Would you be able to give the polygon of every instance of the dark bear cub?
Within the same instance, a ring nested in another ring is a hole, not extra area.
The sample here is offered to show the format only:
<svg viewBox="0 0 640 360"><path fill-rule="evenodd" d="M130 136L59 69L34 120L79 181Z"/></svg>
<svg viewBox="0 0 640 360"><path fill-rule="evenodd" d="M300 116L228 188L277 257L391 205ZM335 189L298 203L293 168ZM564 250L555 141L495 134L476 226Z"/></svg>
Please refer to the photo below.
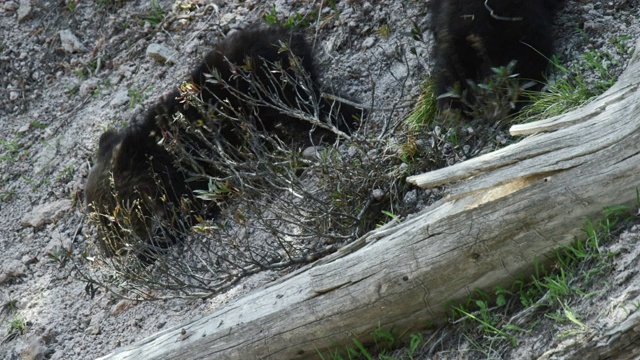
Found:
<svg viewBox="0 0 640 360"><path fill-rule="evenodd" d="M492 74L492 68L505 67L515 60L512 73L517 74L522 84L534 81L534 88L539 89L553 51L552 22L555 12L562 4L564 0L431 0L432 28L435 35L435 81L438 110L457 109L465 111L465 107L475 102L471 83L481 83Z"/></svg>
<svg viewBox="0 0 640 360"><path fill-rule="evenodd" d="M189 200L184 196L188 191L185 174L174 165L174 160L170 153L157 143L155 135L155 117L166 112L166 107L157 104L148 112L144 121L139 124L132 124L119 131L111 129L101 135L97 154L94 165L89 174L85 188L86 202L100 229L98 244L103 254L110 256L136 249L136 244L145 244L137 254L143 260L153 257L153 253L172 244L175 238L170 229L180 228L178 222L185 220L174 213L170 214L166 211L177 210L182 200Z"/></svg>
<svg viewBox="0 0 640 360"><path fill-rule="evenodd" d="M209 183L206 178L226 175L212 167L206 156L216 156L215 144L224 144L227 152L240 151L246 144L246 129L250 128L266 137L277 137L281 143L296 147L311 145L317 142L334 140L340 132L348 134L357 127L361 111L351 106L322 99L310 47L302 35L277 27L256 27L232 33L215 46L180 88L166 95L145 114L143 121L135 121L120 131L109 130L101 136L96 161L89 175L85 189L86 201L101 230L99 243L104 254L108 256L130 251L145 261L155 259L154 253L174 244L208 205L207 215L215 215L218 204L208 204L194 196L194 190L207 190ZM171 149L176 142L187 152L196 152L186 160ZM309 115L319 114L322 121L315 123L308 121ZM188 126L176 127L179 113ZM191 171L196 168L205 171L197 176ZM243 156L237 156L234 161L244 161Z"/></svg>

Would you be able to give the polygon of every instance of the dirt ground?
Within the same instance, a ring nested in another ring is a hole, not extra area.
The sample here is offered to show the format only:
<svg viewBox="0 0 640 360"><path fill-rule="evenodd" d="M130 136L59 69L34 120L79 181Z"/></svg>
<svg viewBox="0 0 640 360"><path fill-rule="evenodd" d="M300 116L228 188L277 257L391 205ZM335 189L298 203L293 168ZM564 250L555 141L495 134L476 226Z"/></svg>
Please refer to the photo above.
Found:
<svg viewBox="0 0 640 360"><path fill-rule="evenodd" d="M160 0L156 2L116 0L8 0L0 3L0 305L0 359L94 359L156 332L195 319L230 300L274 280L278 274L266 272L250 278L223 295L203 300L171 300L151 302L126 301L101 289L92 298L70 264L74 259L81 263L81 253L95 251L95 229L86 222L83 188L100 135L107 127L119 127L181 81L218 38L229 31L262 21L275 10L281 20L320 8L320 19L309 26L307 34L313 40L323 82L358 100L381 109L370 121L401 118L409 113L419 93L420 84L431 70L431 35L427 30L430 21L425 1L338 1L333 7L322 1L300 0L257 1L194 0L186 1ZM609 279L597 290L599 295L571 304L582 316L588 330L569 338L556 336L572 325L546 321L541 331L527 335L509 358L554 358L554 350L573 346L579 349L580 341L592 341L628 317L631 308L640 301L640 282L638 271L638 227L610 245L619 254ZM622 71L640 34L640 7L633 1L570 1L557 18L557 53L567 67L586 51L595 49L612 55L603 63L614 72ZM455 349L443 350L437 358L474 358L478 354L462 345ZM150 44L160 44L168 51L169 61L161 63L146 54ZM417 41L410 36L414 26L422 31L424 41ZM14 331L18 323L27 325L21 332Z"/></svg>

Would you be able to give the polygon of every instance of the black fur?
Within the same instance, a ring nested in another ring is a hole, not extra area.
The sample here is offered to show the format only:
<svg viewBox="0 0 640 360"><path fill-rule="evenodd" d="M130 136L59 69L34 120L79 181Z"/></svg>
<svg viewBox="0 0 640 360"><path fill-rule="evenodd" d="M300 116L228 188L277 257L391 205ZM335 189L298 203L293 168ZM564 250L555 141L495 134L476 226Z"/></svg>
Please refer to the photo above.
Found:
<svg viewBox="0 0 640 360"><path fill-rule="evenodd" d="M193 189L206 189L207 183L187 181L188 176L178 166L175 157L159 142L170 127L173 114L180 112L194 124L203 117L196 108L185 103L181 91L175 90L165 96L147 112L142 121L136 121L119 131L109 130L101 136L96 161L89 175L85 189L86 200L91 210L98 214L113 215L137 202L141 211L131 218L132 225L122 224L116 215L115 220L106 216L99 216L103 227L108 233L100 234L103 253L108 256L119 253L126 244L127 233L132 232L142 240L156 248L165 248L176 242L170 230L191 222L190 214L177 214L173 211L167 212L168 206L194 202ZM310 76L308 87L312 88L312 96L319 98L320 88L313 62L311 49L301 34L292 33L278 26L238 31L229 35L212 50L192 73L189 82L193 89L201 89L198 94L205 102L233 113L233 118L243 112L242 120L252 119L258 129L279 137L283 142L298 146L308 145L318 140L330 140L335 138L334 134L326 130L310 131L314 128L309 122L282 114L267 102L256 107L247 106L244 100L237 97L232 90L216 81L216 76L206 75L214 73L240 93L252 96L262 96L234 69L239 66L253 74L252 78L273 90L273 77L266 74L264 64L279 63L283 72L292 75L295 68L291 54L301 61L302 67ZM348 133L358 125L356 119L361 112L353 106L332 104L328 101L320 100L320 111L341 130ZM229 144L240 146L244 139L239 125L228 119L218 118L207 126L219 127L218 132ZM277 90L279 99L295 108L304 107L305 100L298 85L286 85ZM199 141L193 136L183 133L178 138L182 141ZM154 257L138 253L139 257L146 259ZM290 51L281 51L281 44L286 45ZM208 169L209 175L214 175L215 169Z"/></svg>
<svg viewBox="0 0 640 360"><path fill-rule="evenodd" d="M342 132L349 133L357 127L361 111L352 106L328 101L320 98L320 89L311 49L303 35L280 27L259 27L231 33L210 52L206 55L204 60L191 74L191 82L203 88L200 95L204 102L213 104L223 99L232 108L244 115L243 119L254 119L258 128L276 136L286 143L299 146L307 146L319 140L330 141L336 137L334 133L317 129L309 137L310 123L297 118L284 115L267 105L259 106L248 106L222 85L216 84L211 75L215 71L220 78L239 92L255 98L266 97L254 85L238 74L234 67L239 66L253 75L252 80L256 80L271 92L277 93L280 100L292 108L305 107L300 102L310 102L303 97L309 91L298 86L290 85L283 89L273 85L274 74L266 74L267 68L272 71L276 63L280 64L282 69L290 75L295 75L292 69L300 66L292 65L290 56L294 54L309 77L313 95L320 104L320 111L325 117L332 113L332 121ZM233 144L242 143L242 135L235 134L236 128L222 120L219 125L222 129L222 135ZM193 121L200 116L196 111L180 104L176 109Z"/></svg>
<svg viewBox="0 0 640 360"><path fill-rule="evenodd" d="M86 201L91 211L97 214L102 225L99 242L102 252L109 256L119 253L121 249L127 246L127 241L136 242L131 235L127 235L129 230L150 247L165 248L174 242L173 236L164 231L163 226L177 227L177 222L182 220L168 215L165 210L174 205L177 210L183 195L189 193L185 175L175 165L171 154L156 142L154 127L150 126L149 120L154 118L161 106L157 106L150 110L144 122L140 124L133 124L119 131L111 129L101 135L96 159L85 186ZM124 223L126 217L131 223ZM142 259L148 255L139 254Z"/></svg>
<svg viewBox="0 0 640 360"><path fill-rule="evenodd" d="M555 12L562 4L564 0L490 0L486 3L493 13L485 6L485 0L431 0L432 28L435 35L435 71L436 95L441 96L457 86L463 93L468 87L467 79L480 84L491 72L491 68L506 66L513 60L517 61L514 72L524 81L542 81L553 51L552 22ZM460 102L447 96L437 100L438 109L445 110L451 107L460 108Z"/></svg>

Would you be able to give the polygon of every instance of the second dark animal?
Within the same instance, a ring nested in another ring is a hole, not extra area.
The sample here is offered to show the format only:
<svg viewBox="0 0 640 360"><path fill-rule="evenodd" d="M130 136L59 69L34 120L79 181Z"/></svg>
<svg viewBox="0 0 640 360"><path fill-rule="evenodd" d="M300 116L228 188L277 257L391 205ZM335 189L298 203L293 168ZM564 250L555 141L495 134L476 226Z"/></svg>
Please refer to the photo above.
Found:
<svg viewBox="0 0 640 360"><path fill-rule="evenodd" d="M554 14L564 0L431 0L432 28L435 35L435 78L438 110L446 110L450 108L462 108L463 102L474 103L468 82L482 83L492 72L492 68L507 66L512 61L516 61L514 72L522 82L535 81L538 85L543 79L553 52L553 36L552 27Z"/></svg>

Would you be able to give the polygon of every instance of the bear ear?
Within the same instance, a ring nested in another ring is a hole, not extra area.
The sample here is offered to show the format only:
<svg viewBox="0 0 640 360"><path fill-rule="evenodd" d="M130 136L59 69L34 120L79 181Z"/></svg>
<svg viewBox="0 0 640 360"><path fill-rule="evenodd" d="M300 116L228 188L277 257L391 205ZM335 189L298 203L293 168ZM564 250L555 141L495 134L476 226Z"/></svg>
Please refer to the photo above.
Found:
<svg viewBox="0 0 640 360"><path fill-rule="evenodd" d="M109 157L113 150L120 142L120 137L118 132L114 129L109 129L102 134L99 140L98 154L98 158L103 160L107 157Z"/></svg>
<svg viewBox="0 0 640 360"><path fill-rule="evenodd" d="M139 149L144 147L147 135L141 135L139 127L134 126L130 126L120 130L110 129L104 132L99 139L99 147L97 157L99 162L106 164L113 162L118 163L128 163L127 159L131 159L138 155Z"/></svg>
<svg viewBox="0 0 640 360"><path fill-rule="evenodd" d="M99 148L102 152L103 148L105 150L108 148L113 147L113 143L116 142L117 135L117 131L114 129L108 129L108 130L104 132L101 136L99 140Z"/></svg>

